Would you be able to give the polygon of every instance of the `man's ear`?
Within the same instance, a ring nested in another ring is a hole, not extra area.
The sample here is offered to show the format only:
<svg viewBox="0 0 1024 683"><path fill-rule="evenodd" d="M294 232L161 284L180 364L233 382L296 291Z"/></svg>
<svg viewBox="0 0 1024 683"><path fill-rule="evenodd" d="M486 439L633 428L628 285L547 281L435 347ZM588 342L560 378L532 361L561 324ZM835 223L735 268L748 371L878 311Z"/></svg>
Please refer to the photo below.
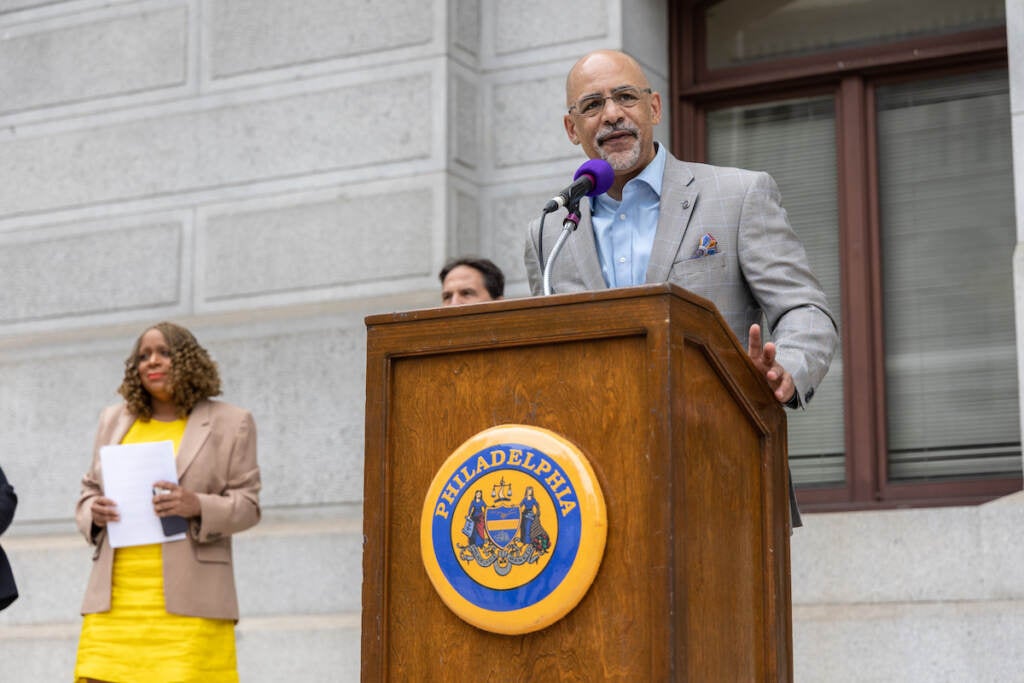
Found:
<svg viewBox="0 0 1024 683"><path fill-rule="evenodd" d="M564 126L569 140L575 145L580 145L580 140L576 132L575 122L571 114L565 114L563 118Z"/></svg>
<svg viewBox="0 0 1024 683"><path fill-rule="evenodd" d="M652 123L657 124L661 122L662 105L660 93L656 92L652 92L651 98Z"/></svg>

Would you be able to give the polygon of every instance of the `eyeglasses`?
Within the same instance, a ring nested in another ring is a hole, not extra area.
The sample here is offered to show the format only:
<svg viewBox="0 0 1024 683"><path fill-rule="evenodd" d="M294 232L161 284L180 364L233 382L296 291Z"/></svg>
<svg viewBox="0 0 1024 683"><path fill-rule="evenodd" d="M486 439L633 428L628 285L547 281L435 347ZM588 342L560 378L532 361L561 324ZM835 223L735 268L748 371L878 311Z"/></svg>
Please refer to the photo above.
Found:
<svg viewBox="0 0 1024 683"><path fill-rule="evenodd" d="M640 100L643 93L652 94L652 88L640 89L630 86L614 90L609 96L594 95L582 98L567 109L570 114L575 110L582 117L594 117L603 111L606 101L610 99L619 107L628 108L634 107Z"/></svg>

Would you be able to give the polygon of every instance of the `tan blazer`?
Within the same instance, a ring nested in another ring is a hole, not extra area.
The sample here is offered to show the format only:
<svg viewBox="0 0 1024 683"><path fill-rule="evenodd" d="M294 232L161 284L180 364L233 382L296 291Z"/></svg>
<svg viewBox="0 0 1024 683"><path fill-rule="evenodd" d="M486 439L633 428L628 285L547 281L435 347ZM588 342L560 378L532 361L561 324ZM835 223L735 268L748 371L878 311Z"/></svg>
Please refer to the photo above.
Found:
<svg viewBox="0 0 1024 683"><path fill-rule="evenodd" d="M231 536L256 524L260 520L259 493L261 485L257 456L256 428L251 414L246 410L218 401L200 401L190 414L176 460L178 478L181 485L197 493L201 506L201 517L192 521L187 539L163 544L164 593L167 612L176 614L238 621L239 615L232 563ZM108 541L106 530L92 527L91 500L103 493L99 454L101 445L119 444L135 419L124 404L104 408L100 418L91 468L82 479L82 492L76 507L76 523L88 542L96 546L93 566L81 610L83 614L109 611L111 603L111 579L114 552Z"/></svg>

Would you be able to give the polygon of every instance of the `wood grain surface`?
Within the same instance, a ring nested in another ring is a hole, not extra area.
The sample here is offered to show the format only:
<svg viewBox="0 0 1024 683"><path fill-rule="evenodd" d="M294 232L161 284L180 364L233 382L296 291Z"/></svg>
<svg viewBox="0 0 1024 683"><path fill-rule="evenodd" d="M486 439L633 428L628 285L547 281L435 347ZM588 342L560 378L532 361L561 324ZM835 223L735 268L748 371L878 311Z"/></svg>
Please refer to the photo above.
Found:
<svg viewBox="0 0 1024 683"><path fill-rule="evenodd" d="M784 413L710 303L668 284L367 317L367 366L362 675L364 681L791 681L788 507ZM425 494L438 468L463 441L485 428L509 423L534 425L555 431L576 444L590 461L605 495L609 530L603 561L593 584L575 610L544 630L520 636L495 635L467 624L446 607L431 585L420 558L419 525Z"/></svg>

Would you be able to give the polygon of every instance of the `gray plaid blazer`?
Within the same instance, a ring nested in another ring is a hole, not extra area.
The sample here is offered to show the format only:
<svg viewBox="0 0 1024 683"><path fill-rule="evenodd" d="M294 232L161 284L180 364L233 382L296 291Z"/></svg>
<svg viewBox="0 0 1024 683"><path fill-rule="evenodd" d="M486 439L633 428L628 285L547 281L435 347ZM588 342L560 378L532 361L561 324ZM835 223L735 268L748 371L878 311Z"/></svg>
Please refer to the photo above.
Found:
<svg viewBox="0 0 1024 683"><path fill-rule="evenodd" d="M660 213L645 283L671 282L713 302L745 349L750 324L761 323L777 346L777 360L793 377L801 407L808 402L827 371L838 341L837 329L821 287L809 267L804 248L790 226L775 182L767 173L684 162L667 155L660 204ZM589 199L580 201L580 226L568 239L552 268L551 284L554 294L606 289L592 227ZM524 259L533 295L543 294L543 267L539 252L539 218L529 225ZM549 216L544 226L543 257L547 259L562 230L563 213ZM718 241L718 254L695 256L703 235L710 234Z"/></svg>

